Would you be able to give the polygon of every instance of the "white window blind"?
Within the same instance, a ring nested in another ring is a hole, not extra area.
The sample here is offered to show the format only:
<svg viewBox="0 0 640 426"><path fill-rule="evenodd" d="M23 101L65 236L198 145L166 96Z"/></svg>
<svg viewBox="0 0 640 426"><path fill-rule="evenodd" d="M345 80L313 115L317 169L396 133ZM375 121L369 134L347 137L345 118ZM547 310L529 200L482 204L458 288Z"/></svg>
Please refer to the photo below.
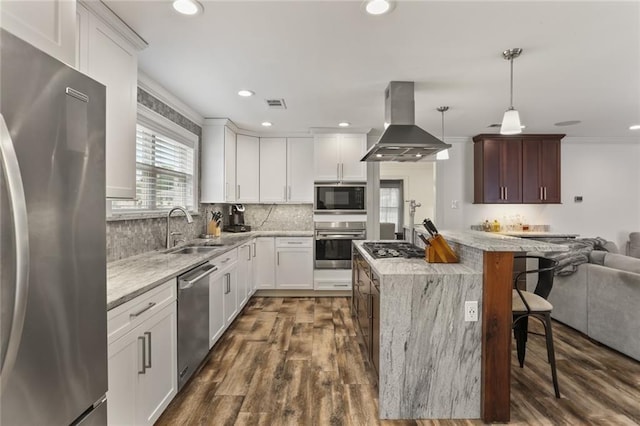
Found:
<svg viewBox="0 0 640 426"><path fill-rule="evenodd" d="M112 211L122 213L128 211L153 211L166 210L176 206L183 206L191 210L195 208L194 186L195 162L194 147L188 143L183 143L150 128L138 123L136 130L136 201L113 201L112 206Z"/></svg>
<svg viewBox="0 0 640 426"><path fill-rule="evenodd" d="M402 219L403 211L402 181L383 181L380 185L380 215L379 219L380 223L395 223L395 232L401 232L403 221Z"/></svg>

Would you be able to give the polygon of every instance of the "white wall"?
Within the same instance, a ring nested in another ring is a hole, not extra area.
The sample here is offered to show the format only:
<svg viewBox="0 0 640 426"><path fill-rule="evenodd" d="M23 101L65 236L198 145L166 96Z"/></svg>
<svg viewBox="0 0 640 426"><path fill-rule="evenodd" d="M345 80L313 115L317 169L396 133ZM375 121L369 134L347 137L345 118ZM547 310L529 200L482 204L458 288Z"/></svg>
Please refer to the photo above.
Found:
<svg viewBox="0 0 640 426"><path fill-rule="evenodd" d="M602 237L616 242L623 251L630 232L640 231L640 143L619 143L615 141L597 141L578 138L565 138L562 143L562 205L473 205L473 145L471 139L446 140L453 144L449 160L437 163L437 223L443 229L469 229L470 225L493 219L502 221L503 217L520 214L531 224L550 224L553 231L579 234L584 237ZM459 209L451 209L452 200L459 200ZM578 195L583 196L583 203L575 203L573 198Z"/></svg>
<svg viewBox="0 0 640 426"><path fill-rule="evenodd" d="M380 180L402 180L404 200L409 200L413 199L417 202L421 203L421 207L416 208L415 222L420 224L424 218L433 218L435 211L435 185L434 162L425 162L412 163L410 162L384 162L380 163ZM404 225L409 224L409 208L408 203L404 203Z"/></svg>

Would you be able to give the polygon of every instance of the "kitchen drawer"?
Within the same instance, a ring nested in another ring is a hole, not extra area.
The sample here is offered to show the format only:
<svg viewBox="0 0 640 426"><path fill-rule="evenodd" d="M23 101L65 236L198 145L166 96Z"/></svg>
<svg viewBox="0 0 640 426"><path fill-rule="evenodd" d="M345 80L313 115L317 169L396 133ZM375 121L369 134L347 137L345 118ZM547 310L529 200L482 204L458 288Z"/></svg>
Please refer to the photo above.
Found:
<svg viewBox="0 0 640 426"><path fill-rule="evenodd" d="M317 290L342 290L342 291L346 290L351 291L352 287L351 281L346 281L327 279L315 279L314 282L314 289Z"/></svg>
<svg viewBox="0 0 640 426"><path fill-rule="evenodd" d="M238 250L239 249L235 248L225 253L210 260L210 262L216 266L220 269L236 261L238 257Z"/></svg>
<svg viewBox="0 0 640 426"><path fill-rule="evenodd" d="M166 306L176 300L176 294L177 288L176 279L174 278L161 285L107 312L108 320L108 340L109 344L123 336L128 332Z"/></svg>
<svg viewBox="0 0 640 426"><path fill-rule="evenodd" d="M308 248L313 246L313 237L276 237L275 243L277 248L286 247L303 247Z"/></svg>

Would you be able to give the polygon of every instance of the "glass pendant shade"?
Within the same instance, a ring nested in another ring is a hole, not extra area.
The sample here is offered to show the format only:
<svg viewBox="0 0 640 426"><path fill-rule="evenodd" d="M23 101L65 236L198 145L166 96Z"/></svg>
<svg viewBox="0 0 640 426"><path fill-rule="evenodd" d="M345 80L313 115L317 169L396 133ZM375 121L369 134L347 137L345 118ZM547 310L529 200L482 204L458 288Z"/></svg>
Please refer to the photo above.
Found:
<svg viewBox="0 0 640 426"><path fill-rule="evenodd" d="M448 160L449 158L449 154L448 149L444 149L446 150L440 151L436 154L436 160Z"/></svg>
<svg viewBox="0 0 640 426"><path fill-rule="evenodd" d="M508 135L521 134L522 130L519 114L517 110L510 108L504 114L500 130L500 134L504 135Z"/></svg>

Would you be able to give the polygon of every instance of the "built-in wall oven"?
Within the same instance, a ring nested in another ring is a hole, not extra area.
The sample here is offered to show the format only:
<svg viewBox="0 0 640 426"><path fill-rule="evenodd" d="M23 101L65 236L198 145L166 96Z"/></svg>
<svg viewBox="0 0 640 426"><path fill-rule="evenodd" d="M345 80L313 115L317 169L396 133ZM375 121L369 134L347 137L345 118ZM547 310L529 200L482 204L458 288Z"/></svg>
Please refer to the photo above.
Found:
<svg viewBox="0 0 640 426"><path fill-rule="evenodd" d="M334 184L316 183L314 187L314 213L319 214L366 214L366 184Z"/></svg>
<svg viewBox="0 0 640 426"><path fill-rule="evenodd" d="M364 240L366 237L366 222L315 222L315 259L314 263L315 269L351 269L352 245L352 240Z"/></svg>

